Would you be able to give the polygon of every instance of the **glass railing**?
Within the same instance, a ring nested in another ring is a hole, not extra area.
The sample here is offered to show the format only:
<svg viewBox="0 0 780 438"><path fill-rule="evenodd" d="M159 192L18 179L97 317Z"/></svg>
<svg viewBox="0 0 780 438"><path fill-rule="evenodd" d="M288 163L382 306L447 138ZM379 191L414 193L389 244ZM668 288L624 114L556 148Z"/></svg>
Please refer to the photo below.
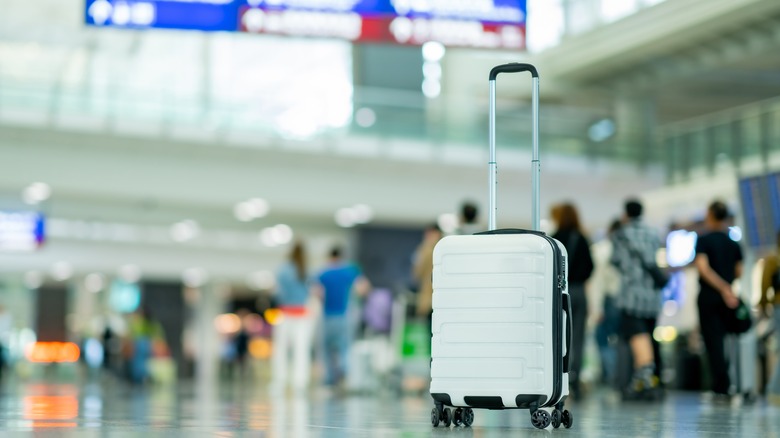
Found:
<svg viewBox="0 0 780 438"><path fill-rule="evenodd" d="M780 97L711 114L662 127L659 131L659 147L665 157L665 165L669 182L673 184L688 181L701 175L712 175L724 168L732 169L738 172L748 172L765 171L773 154L780 152Z"/></svg>
<svg viewBox="0 0 780 438"><path fill-rule="evenodd" d="M476 102L442 95L435 99L427 99L417 92L400 92L396 90L355 88L346 116L324 121L316 117L305 119L306 111L291 114L287 123L271 116L276 110L272 107L214 98L196 98L168 93L163 90L130 90L115 86L106 87L109 92L58 86L29 79L13 80L0 78L0 120L9 123L26 118L64 128L70 123L73 127L127 132L127 125L147 128L163 137L176 128L178 132L189 129L199 133L209 131L214 142L230 144L232 138L252 139L259 147L270 141L330 140L335 141L349 137L368 137L480 148L487 145L487 102ZM540 120L542 153L643 164L661 162L661 157L648 155L634 144L620 144L613 140L594 142L588 136L588 130L594 121L607 115L559 106L544 104L541 110ZM500 102L497 121L497 143L500 148L531 150L531 122L529 102ZM337 99L332 106L343 105L343 101ZM321 105L328 109L328 101Z"/></svg>

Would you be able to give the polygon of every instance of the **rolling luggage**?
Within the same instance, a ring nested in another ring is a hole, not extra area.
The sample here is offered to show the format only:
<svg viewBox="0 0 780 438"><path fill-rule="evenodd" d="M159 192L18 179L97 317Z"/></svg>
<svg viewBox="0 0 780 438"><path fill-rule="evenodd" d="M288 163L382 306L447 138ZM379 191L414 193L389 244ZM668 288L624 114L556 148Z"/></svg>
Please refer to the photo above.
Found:
<svg viewBox="0 0 780 438"><path fill-rule="evenodd" d="M574 417L563 407L568 394L568 353L571 339L570 306L567 284L566 249L561 243L540 232L539 198L538 101L538 73L532 65L513 63L495 67L490 71L489 166L489 231L472 235L444 237L436 246L433 255L433 301L430 393L434 401L431 419L432 426L470 426L474 420L473 408L492 409L529 409L533 426L542 429L549 426L570 428ZM533 131L532 184L532 212L533 230L496 229L496 193L497 169L495 155L495 81L499 73L526 72L532 73L533 89L532 105Z"/></svg>

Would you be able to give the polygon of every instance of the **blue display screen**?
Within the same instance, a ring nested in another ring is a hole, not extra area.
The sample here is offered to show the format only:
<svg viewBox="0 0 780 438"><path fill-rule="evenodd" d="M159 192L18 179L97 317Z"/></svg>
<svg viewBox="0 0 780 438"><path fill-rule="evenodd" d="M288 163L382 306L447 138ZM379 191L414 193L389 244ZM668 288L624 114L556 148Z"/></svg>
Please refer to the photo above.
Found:
<svg viewBox="0 0 780 438"><path fill-rule="evenodd" d="M200 0L186 1L164 0L130 0L126 1L110 0L86 0L85 22L90 25L132 28L160 28L211 31L236 31L238 27L238 9L239 3L233 0Z"/></svg>
<svg viewBox="0 0 780 438"><path fill-rule="evenodd" d="M526 0L475 0L470 2L438 0L86 0L85 21L88 25L130 28L161 28L212 31L239 31L241 12L251 8L273 11L286 11L291 10L315 13L351 13L366 17L381 16L438 19L469 20L491 23L524 25L526 16Z"/></svg>
<svg viewBox="0 0 780 438"><path fill-rule="evenodd" d="M780 175L775 173L769 175L745 178L739 181L740 196L742 204L746 231L749 244L754 247L765 248L773 247L776 240L776 234L780 226Z"/></svg>
<svg viewBox="0 0 780 438"><path fill-rule="evenodd" d="M0 251L32 251L42 246L45 241L45 218L41 213L35 212L10 212L0 211Z"/></svg>

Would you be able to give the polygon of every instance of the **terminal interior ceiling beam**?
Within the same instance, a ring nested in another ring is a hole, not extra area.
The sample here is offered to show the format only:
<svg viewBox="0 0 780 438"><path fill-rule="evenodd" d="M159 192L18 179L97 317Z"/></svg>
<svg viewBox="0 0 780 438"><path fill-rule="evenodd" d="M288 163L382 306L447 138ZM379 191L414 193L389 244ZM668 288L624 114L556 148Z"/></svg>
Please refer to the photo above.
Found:
<svg viewBox="0 0 780 438"><path fill-rule="evenodd" d="M767 98L780 93L777 80L757 90L755 78L762 79L761 72L777 73L780 62L780 53L776 49L780 36L780 2L773 0L677 0L663 2L617 21L580 34L564 38L559 45L535 54L500 53L491 55L467 51L453 54L451 74L458 77L451 88L467 89L476 96L484 94L480 71L487 71L496 60L536 63L542 76L542 98L547 101L578 102L586 110L587 100L595 100L597 107L603 108L604 100L621 93L652 96L662 102L669 99L669 105L659 105L659 122L663 123ZM687 87L698 88L703 80L719 82L706 91L711 94L690 96L683 93ZM521 87L505 87L503 97L527 99L531 91ZM698 104L684 112L675 107L681 104ZM734 96L742 87L748 87L747 96Z"/></svg>

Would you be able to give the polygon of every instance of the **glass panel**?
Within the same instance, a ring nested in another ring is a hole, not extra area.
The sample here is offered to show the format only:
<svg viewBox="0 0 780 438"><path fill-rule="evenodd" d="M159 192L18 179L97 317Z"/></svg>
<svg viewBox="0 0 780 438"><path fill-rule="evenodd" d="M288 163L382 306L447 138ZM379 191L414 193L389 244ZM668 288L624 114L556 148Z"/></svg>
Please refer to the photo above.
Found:
<svg viewBox="0 0 780 438"><path fill-rule="evenodd" d="M759 115L743 118L741 132L741 153L743 158L759 156L761 149L760 145L761 137L761 124Z"/></svg>

